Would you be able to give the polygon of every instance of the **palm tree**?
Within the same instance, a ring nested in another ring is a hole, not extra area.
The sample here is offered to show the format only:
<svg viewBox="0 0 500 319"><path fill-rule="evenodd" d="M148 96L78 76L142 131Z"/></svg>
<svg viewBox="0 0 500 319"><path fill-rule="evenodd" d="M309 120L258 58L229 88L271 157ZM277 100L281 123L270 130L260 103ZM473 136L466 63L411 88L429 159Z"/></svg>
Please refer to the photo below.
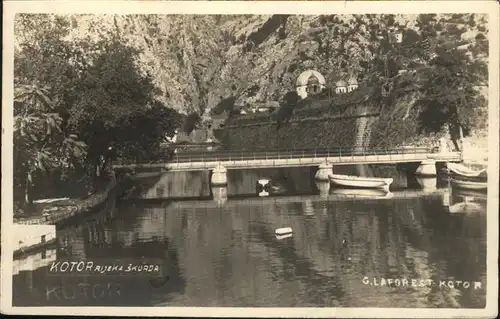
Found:
<svg viewBox="0 0 500 319"><path fill-rule="evenodd" d="M35 84L16 84L14 90L14 160L15 170L14 179L18 187L24 190L24 204L32 204L31 188L34 184L34 174L39 173L45 173L55 167L69 168L73 159L80 158L84 155L85 144L77 140L77 136L73 134L66 135L61 129L62 119L59 114L54 112L54 103L48 96L48 90Z"/></svg>

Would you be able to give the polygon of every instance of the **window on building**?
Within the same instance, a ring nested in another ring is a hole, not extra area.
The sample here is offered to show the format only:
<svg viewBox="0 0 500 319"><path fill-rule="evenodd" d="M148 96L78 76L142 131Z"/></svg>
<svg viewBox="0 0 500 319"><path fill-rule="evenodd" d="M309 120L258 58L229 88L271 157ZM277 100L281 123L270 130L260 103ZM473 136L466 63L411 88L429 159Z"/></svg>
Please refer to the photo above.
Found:
<svg viewBox="0 0 500 319"><path fill-rule="evenodd" d="M311 95L319 93L321 90L321 89L318 78L317 77L313 75L308 79L308 83L306 88L306 92Z"/></svg>

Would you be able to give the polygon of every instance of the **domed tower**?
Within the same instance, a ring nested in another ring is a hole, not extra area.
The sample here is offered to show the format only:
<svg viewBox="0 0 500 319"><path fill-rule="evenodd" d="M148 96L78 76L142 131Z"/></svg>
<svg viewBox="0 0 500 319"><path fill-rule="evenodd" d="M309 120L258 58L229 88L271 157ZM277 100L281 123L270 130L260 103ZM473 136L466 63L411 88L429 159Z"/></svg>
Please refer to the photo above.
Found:
<svg viewBox="0 0 500 319"><path fill-rule="evenodd" d="M296 90L298 95L304 100L308 95L312 95L320 93L325 87L325 80L323 76L319 72L312 70L307 70L299 75L296 82Z"/></svg>
<svg viewBox="0 0 500 319"><path fill-rule="evenodd" d="M319 93L321 90L320 84L318 79L314 74L309 77L306 89L306 91L308 94L309 95L313 95Z"/></svg>
<svg viewBox="0 0 500 319"><path fill-rule="evenodd" d="M357 89L358 87L358 82L356 78L352 77L351 77L348 82L348 92L350 92Z"/></svg>
<svg viewBox="0 0 500 319"><path fill-rule="evenodd" d="M341 80L340 80L336 82L336 88L335 90L337 94L346 93L347 91L347 85L345 81Z"/></svg>

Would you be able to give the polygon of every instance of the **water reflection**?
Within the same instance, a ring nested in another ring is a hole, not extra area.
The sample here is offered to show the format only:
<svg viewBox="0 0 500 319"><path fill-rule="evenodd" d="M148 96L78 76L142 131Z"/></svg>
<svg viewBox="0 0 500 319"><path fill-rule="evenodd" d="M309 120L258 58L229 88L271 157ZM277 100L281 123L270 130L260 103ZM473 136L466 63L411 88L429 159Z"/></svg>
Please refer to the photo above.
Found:
<svg viewBox="0 0 500 319"><path fill-rule="evenodd" d="M429 193L431 193L437 190L437 178L435 177L417 177L416 179L421 188L425 191Z"/></svg>
<svg viewBox="0 0 500 319"><path fill-rule="evenodd" d="M380 189L359 189L339 188L331 190L331 194L339 195L340 196L344 196L348 198L354 198L352 199L359 198L357 199L369 198L388 199L393 197L394 195L393 193Z"/></svg>
<svg viewBox="0 0 500 319"><path fill-rule="evenodd" d="M289 192L296 191L295 196L257 196L255 186L262 173L234 175L227 189L210 189L214 200L154 202L122 202L107 219L104 211L58 231L58 258L64 254L84 258L158 258L168 265L166 283L152 284L143 278L86 278L85 284L93 291L97 287L106 293L84 295L76 291L83 278L48 276L46 266L32 271L21 271L14 278L14 305L55 305L194 306L263 306L286 307L300 306L385 307L484 307L486 286L486 208L471 214L452 214L450 208L463 200L463 196L445 191L427 194L422 191L394 191L391 198L385 198L386 194L365 194L361 199L347 196L352 190L331 189L332 195L324 196L319 184L301 175L314 176L314 171L300 170L294 173L300 180L287 182L288 177L273 176L272 181L279 180ZM466 289L462 287L394 287L366 284L377 278L400 278L419 279L477 281L483 285L480 289ZM290 226L294 232L284 237L276 238L275 229ZM60 287L56 295L45 296L47 288ZM251 198L230 197L239 192L251 194ZM234 176L243 177L243 182L237 183ZM307 195L299 196L304 189L310 189ZM203 188L194 185L194 193ZM475 197L472 202L483 204ZM116 287L120 288L120 294L116 295Z"/></svg>
<svg viewBox="0 0 500 319"><path fill-rule="evenodd" d="M268 192L264 190L260 191L258 195L260 196L258 197L266 197L270 195L269 192Z"/></svg>
<svg viewBox="0 0 500 319"><path fill-rule="evenodd" d="M212 193L213 198L220 207L222 205L227 201L228 197L228 192L227 187L223 186L225 187L212 187L211 191Z"/></svg>

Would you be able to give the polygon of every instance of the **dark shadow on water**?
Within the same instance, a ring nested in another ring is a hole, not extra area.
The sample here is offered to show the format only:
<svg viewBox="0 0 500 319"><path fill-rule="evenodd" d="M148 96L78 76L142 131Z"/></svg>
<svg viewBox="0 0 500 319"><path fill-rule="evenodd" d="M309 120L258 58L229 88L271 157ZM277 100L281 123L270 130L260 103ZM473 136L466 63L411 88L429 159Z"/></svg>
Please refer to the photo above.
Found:
<svg viewBox="0 0 500 319"><path fill-rule="evenodd" d="M339 300L343 298L344 293L340 284L340 280L335 276L327 276L320 273L314 269L314 264L307 259L298 255L293 245L293 238L288 238L278 242L273 230L260 223L253 223L250 227L252 234L256 234L259 241L263 243L266 247L270 248L275 251L277 256L281 259L284 265L283 267L289 270L280 275L284 278L278 279L275 271L274 281L279 281L283 280L287 281L294 280L298 280L302 282L306 285L303 303L320 304L326 300Z"/></svg>
<svg viewBox="0 0 500 319"><path fill-rule="evenodd" d="M116 231L111 231L110 226L116 219L115 197L111 197L102 208L93 214L73 219L57 231L57 260L88 261L103 265L119 261L128 262L138 265L142 262L160 265L162 275L152 277L145 274L134 275L124 274L119 276L113 275L92 275L82 276L75 273L49 274L49 266L42 267L32 271L22 271L17 275L13 276L13 306L153 306L158 295L162 302L168 301L172 293L183 293L185 288L185 281L180 271L177 249L169 238L154 236L142 239L136 238L128 243L122 241Z"/></svg>

